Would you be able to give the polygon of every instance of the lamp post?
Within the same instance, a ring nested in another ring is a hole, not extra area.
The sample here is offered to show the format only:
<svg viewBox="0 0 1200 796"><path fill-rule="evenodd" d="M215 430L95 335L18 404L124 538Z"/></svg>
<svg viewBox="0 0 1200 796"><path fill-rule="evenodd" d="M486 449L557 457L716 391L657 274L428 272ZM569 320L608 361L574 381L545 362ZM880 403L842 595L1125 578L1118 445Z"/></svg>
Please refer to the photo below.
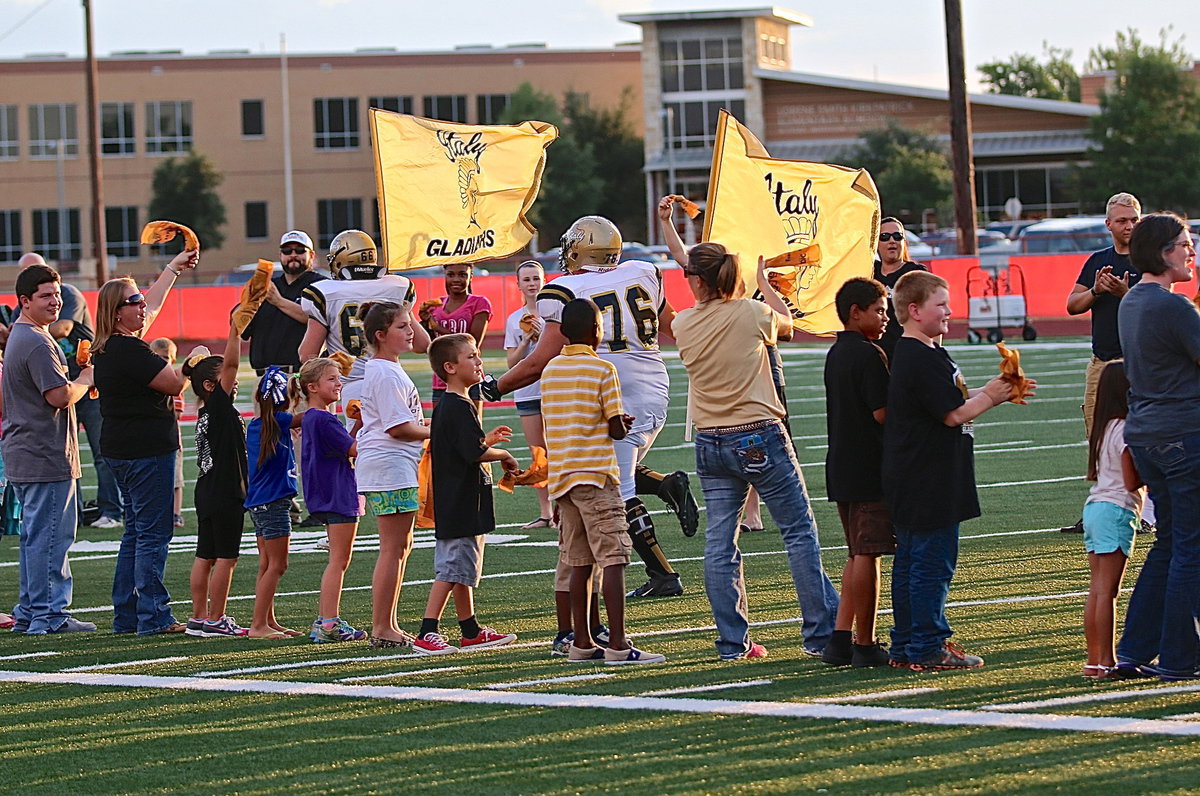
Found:
<svg viewBox="0 0 1200 796"><path fill-rule="evenodd" d="M100 131L98 97L98 68L94 50L93 26L90 0L81 0L84 13L86 48L86 89L89 159L92 208L91 226L93 234L93 255L96 261L95 272L97 286L103 285L108 279L106 263L106 225L100 145Z"/></svg>

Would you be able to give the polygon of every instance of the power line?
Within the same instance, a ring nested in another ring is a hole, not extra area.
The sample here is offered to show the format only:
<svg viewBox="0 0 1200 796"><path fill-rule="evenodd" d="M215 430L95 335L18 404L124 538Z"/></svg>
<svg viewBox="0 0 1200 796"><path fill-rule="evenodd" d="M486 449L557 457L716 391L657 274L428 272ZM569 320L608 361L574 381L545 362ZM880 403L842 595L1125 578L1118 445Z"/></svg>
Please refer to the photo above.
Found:
<svg viewBox="0 0 1200 796"><path fill-rule="evenodd" d="M0 35L0 42L2 42L9 36L20 28L33 17L54 0L44 0L40 4L14 25Z"/></svg>

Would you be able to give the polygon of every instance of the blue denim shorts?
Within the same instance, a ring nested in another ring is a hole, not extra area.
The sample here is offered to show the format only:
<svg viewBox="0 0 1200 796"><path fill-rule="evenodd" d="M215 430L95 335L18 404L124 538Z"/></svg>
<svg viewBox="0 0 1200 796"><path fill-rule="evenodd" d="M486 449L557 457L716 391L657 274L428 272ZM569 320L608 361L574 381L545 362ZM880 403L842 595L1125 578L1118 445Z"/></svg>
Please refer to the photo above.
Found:
<svg viewBox="0 0 1200 796"><path fill-rule="evenodd" d="M310 516L314 519L325 525L358 523L359 517L355 516L344 515L334 512L310 512Z"/></svg>
<svg viewBox="0 0 1200 796"><path fill-rule="evenodd" d="M1090 553L1106 554L1121 550L1126 557L1130 557L1133 547L1135 534L1140 524L1140 517L1130 509L1105 501L1092 501L1085 504L1083 511L1083 518L1085 550Z"/></svg>
<svg viewBox="0 0 1200 796"><path fill-rule="evenodd" d="M516 401L515 406L520 417L538 415L542 413L541 399L531 399L533 400Z"/></svg>
<svg viewBox="0 0 1200 796"><path fill-rule="evenodd" d="M290 536L291 530L291 520L290 515L291 497L284 497L263 505L255 506L248 509L257 537L267 540Z"/></svg>

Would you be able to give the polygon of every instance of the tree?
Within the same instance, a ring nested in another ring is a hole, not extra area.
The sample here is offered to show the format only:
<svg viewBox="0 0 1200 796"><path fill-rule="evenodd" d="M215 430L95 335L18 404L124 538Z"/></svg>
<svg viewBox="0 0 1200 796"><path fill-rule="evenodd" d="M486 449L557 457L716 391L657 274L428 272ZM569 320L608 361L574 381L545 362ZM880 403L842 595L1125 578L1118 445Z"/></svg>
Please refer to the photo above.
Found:
<svg viewBox="0 0 1200 796"><path fill-rule="evenodd" d="M884 214L896 216L909 223L919 222L923 211L943 204L949 199L953 183L952 170L942 146L935 138L920 131L903 127L895 119L888 119L885 127L863 132L860 137L864 143L846 155L846 162L863 167L871 174L879 191Z"/></svg>
<svg viewBox="0 0 1200 796"><path fill-rule="evenodd" d="M625 240L646 240L646 195L642 172L644 161L643 140L633 132L630 116L634 100L631 88L625 88L617 108L592 109L585 94L569 92L564 100L564 113L570 122L573 137L591 145L601 185L599 192L593 199L592 212L607 217L617 225Z"/></svg>
<svg viewBox="0 0 1200 796"><path fill-rule="evenodd" d="M150 218L174 221L190 227L197 235L204 249L219 249L226 238L221 230L226 222L225 208L215 189L224 179L205 155L193 152L184 157L171 157L159 164L154 170L152 180L152 196L149 207ZM170 250L179 251L179 238L169 244Z"/></svg>
<svg viewBox="0 0 1200 796"><path fill-rule="evenodd" d="M1079 75L1070 61L1072 51L1052 47L1043 42L1044 63L1029 54L1015 53L1008 59L978 66L989 93L1078 102L1080 98L1080 82Z"/></svg>
<svg viewBox="0 0 1200 796"><path fill-rule="evenodd" d="M1115 47L1096 47L1088 59L1089 68L1106 68L1115 73L1110 83L1099 93L1101 112L1091 120L1092 147L1087 150L1091 165L1082 170L1082 186L1086 197L1098 203L1117 190L1137 194L1146 209L1170 208L1185 213L1200 211L1200 125L1200 89L1192 75L1183 69L1192 62L1180 41L1168 42L1168 31L1161 32L1158 46L1148 45L1132 30L1117 35Z"/></svg>

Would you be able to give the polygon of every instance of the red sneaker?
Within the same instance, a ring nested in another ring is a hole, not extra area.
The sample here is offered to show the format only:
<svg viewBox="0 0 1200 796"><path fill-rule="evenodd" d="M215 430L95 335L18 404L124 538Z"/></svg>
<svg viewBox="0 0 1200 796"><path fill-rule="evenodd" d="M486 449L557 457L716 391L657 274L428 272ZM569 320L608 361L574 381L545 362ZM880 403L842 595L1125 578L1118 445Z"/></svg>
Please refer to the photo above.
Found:
<svg viewBox="0 0 1200 796"><path fill-rule="evenodd" d="M444 637L440 634L431 632L418 637L412 642L414 651L428 655L441 655L459 652L458 648L449 645Z"/></svg>
<svg viewBox="0 0 1200 796"><path fill-rule="evenodd" d="M479 633L473 638L462 638L460 644L461 649L478 649L506 645L516 640L517 634L502 634L487 626L482 626Z"/></svg>

